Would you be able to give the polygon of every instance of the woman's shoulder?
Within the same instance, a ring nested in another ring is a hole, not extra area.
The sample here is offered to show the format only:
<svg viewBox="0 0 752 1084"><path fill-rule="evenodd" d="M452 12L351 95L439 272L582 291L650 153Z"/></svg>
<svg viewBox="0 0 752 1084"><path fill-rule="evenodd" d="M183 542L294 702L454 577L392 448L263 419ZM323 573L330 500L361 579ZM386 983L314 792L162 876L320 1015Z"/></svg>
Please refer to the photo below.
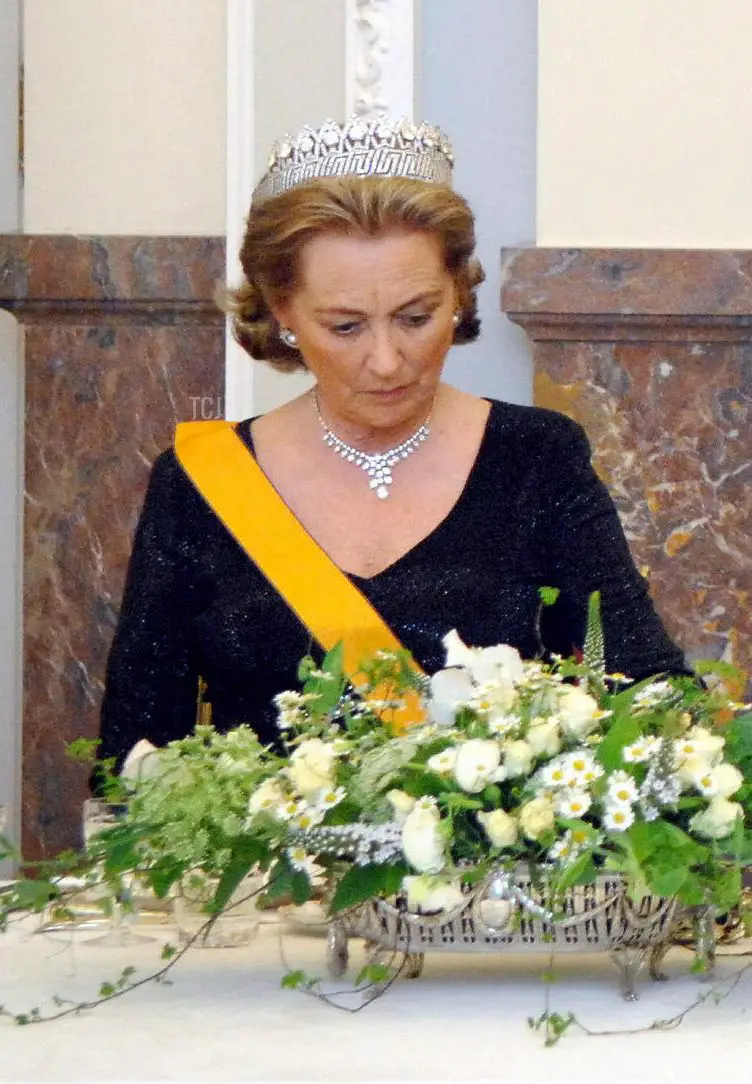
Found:
<svg viewBox="0 0 752 1084"><path fill-rule="evenodd" d="M582 425L566 415L552 409L491 399L491 408L489 416L489 432L500 442L526 447L532 444L539 450L544 446L558 447L568 443L574 444L587 443Z"/></svg>

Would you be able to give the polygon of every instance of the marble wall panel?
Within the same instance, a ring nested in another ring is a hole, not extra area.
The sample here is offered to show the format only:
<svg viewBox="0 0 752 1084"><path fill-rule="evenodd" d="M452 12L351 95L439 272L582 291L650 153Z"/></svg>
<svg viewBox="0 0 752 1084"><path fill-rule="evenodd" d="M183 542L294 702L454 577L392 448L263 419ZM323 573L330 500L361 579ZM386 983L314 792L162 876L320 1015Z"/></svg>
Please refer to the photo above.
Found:
<svg viewBox="0 0 752 1084"><path fill-rule="evenodd" d="M654 598L668 628L690 658L725 658L752 674L752 320L751 253L561 250L533 249L506 253L502 307L534 339L535 403L568 413L585 427L594 449L594 463L613 495L638 564L647 573Z"/></svg>
<svg viewBox="0 0 752 1084"><path fill-rule="evenodd" d="M212 301L213 286L223 276L224 250L219 238L24 238L0 239L0 305L16 313L25 325L26 409L25 432L23 790L23 846L30 858L49 855L78 841L81 804L87 793L87 771L67 757L64 746L76 736L96 736L104 667L117 615L131 540L150 467L158 452L169 445L176 421L221 414L223 389L224 323Z"/></svg>

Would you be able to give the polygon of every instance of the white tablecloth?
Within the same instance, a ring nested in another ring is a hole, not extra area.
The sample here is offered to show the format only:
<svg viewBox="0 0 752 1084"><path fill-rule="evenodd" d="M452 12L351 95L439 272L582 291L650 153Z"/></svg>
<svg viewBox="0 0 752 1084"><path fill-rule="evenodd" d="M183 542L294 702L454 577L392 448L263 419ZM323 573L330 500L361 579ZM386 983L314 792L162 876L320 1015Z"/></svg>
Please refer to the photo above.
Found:
<svg viewBox="0 0 752 1084"><path fill-rule="evenodd" d="M752 978L746 974L731 997L720 1006L707 1001L673 1032L590 1038L572 1031L549 1050L525 1022L543 1011L545 957L430 955L423 977L415 981L399 980L386 995L352 1016L279 985L286 965L324 975L324 939L267 922L249 949L192 949L173 972L171 986L151 984L89 1012L53 1023L23 1027L0 1019L0 1081L480 1081L571 1084L656 1082L709 1083L725 1078L741 1083L752 1079ZM51 995L80 1000L91 998L102 981L114 979L128 963L142 974L159 966L160 942L123 950L83 948L84 934L33 935L23 923L0 936L0 1003L11 1012L51 1009ZM570 1011L591 1029L634 1028L671 1016L694 999L702 988L688 971L691 956L675 949L667 959L670 983L640 982L641 1001L630 1004L620 1000L614 967L606 957L562 957L551 992L553 1010ZM745 961L723 958L718 969L724 976ZM175 936L167 927L148 931L165 941ZM363 961L356 942L353 962Z"/></svg>

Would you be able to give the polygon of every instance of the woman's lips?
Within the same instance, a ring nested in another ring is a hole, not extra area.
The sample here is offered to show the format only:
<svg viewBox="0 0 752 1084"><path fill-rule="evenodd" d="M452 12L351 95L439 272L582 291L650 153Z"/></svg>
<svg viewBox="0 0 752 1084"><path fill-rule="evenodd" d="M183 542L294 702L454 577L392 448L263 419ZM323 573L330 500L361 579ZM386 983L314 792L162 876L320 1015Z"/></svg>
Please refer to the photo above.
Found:
<svg viewBox="0 0 752 1084"><path fill-rule="evenodd" d="M406 385L391 389L377 389L367 392L368 395L378 400L387 401L400 398L406 395L410 390L411 385Z"/></svg>

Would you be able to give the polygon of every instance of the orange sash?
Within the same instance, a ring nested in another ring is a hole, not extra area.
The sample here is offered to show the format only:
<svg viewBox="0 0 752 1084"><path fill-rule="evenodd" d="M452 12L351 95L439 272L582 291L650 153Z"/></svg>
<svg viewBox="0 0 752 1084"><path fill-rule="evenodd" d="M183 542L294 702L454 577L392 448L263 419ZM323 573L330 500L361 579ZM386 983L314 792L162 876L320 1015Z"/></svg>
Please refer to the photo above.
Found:
<svg viewBox="0 0 752 1084"><path fill-rule="evenodd" d="M345 672L356 679L361 662L379 650L396 651L403 646L368 600L311 537L274 488L236 432L232 422L217 420L179 423L176 430L175 448L178 460L195 488L325 651L342 642ZM398 729L425 718L418 694L410 694L404 706L391 713L388 721Z"/></svg>

